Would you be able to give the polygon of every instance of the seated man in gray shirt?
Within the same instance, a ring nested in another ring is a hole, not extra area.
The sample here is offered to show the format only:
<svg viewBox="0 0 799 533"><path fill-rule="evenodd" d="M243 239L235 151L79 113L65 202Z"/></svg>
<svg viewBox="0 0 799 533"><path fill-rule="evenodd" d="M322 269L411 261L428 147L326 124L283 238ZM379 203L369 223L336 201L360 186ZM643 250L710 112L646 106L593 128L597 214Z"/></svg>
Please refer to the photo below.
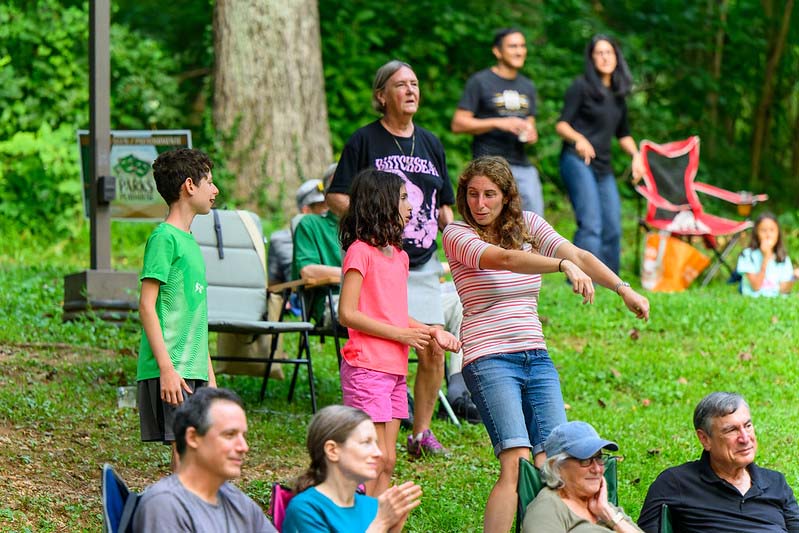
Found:
<svg viewBox="0 0 799 533"><path fill-rule="evenodd" d="M277 531L267 519L259 505L228 481L240 477L242 464L248 448L245 438L247 422L241 399L234 392L224 389L200 388L177 409L174 422L174 430L179 461L176 473L157 482L146 489L142 496L133 521L133 532L186 532L201 533L234 532L272 533Z"/></svg>

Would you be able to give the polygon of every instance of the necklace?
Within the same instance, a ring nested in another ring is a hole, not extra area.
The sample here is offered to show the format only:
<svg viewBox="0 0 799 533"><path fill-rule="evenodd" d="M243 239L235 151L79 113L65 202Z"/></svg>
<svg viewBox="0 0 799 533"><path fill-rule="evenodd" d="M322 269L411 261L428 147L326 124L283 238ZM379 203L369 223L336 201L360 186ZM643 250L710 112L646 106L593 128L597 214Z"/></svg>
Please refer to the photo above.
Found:
<svg viewBox="0 0 799 533"><path fill-rule="evenodd" d="M394 139L395 144L402 154L404 156L406 155L399 142L396 136L395 136L389 132L391 134L393 141ZM409 157L413 157L415 148L415 129L412 135L412 144Z"/></svg>

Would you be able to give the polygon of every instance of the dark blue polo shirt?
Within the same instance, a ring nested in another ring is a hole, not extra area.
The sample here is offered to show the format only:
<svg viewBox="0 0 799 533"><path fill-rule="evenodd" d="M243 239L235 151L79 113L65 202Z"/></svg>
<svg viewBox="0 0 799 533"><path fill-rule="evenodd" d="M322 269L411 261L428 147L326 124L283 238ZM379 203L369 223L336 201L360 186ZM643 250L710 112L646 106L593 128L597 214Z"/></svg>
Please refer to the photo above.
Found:
<svg viewBox="0 0 799 533"><path fill-rule="evenodd" d="M647 533L659 533L661 505L666 503L671 511L673 531L683 533L754 533L799 532L799 508L792 490L781 473L751 464L747 469L751 477L752 485L743 497L735 487L715 474L710 465L708 452L703 452L699 460L668 469L661 473L650 487L637 524Z"/></svg>

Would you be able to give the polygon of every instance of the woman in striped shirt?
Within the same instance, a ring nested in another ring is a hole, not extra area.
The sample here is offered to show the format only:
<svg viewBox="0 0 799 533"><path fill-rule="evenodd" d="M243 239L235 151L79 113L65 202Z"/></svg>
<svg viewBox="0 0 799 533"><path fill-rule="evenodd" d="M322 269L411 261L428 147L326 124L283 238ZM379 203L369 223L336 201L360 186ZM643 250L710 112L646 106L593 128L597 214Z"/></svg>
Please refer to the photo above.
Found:
<svg viewBox="0 0 799 533"><path fill-rule="evenodd" d="M501 157L487 156L471 161L459 179L456 203L464 221L448 224L443 235L443 245L464 310L461 334L464 356L464 378L485 425L500 463L500 475L487 502L484 521L485 532L507 531L511 528L515 507L519 457L529 458L531 448L537 467L544 462L543 442L554 427L566 421L558 374L548 354L537 312L538 293L541 285L541 274L563 272L584 303L593 303L595 283L613 290L620 295L628 309L641 319L648 319L650 303L589 252L576 247L557 233L546 221L534 213L522 211L517 187L507 162Z"/></svg>

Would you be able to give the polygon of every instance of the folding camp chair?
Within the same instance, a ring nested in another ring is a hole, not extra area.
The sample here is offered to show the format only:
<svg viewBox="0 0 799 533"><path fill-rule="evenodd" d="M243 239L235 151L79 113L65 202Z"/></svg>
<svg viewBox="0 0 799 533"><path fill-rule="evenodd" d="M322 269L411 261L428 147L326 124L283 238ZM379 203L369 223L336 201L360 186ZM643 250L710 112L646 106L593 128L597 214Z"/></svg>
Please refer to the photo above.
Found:
<svg viewBox="0 0 799 533"><path fill-rule="evenodd" d="M126 533L132 530L133 515L137 506L139 495L129 490L125 483L109 464L104 464L102 468L101 486L103 509L103 533Z"/></svg>
<svg viewBox="0 0 799 533"><path fill-rule="evenodd" d="M247 211L219 210L214 209L210 214L195 217L191 230L201 249L206 265L208 316L209 331L251 335L253 340L259 335L271 335L271 345L269 353L255 358L220 354L213 356L213 360L266 363L259 399L264 399L271 369L274 363L295 365L287 400L292 401L300 365L307 367L312 410L316 412L316 401L311 354L307 340L308 332L314 328L313 324L303 321L267 321L267 303L268 291L266 281L265 258L260 222L255 214ZM296 359L276 359L278 335L296 332L300 338Z"/></svg>
<svg viewBox="0 0 799 533"><path fill-rule="evenodd" d="M518 497L517 504L516 527L516 532L520 533L523 522L524 516L528 506L542 489L545 485L538 470L528 459L520 458L519 463L519 472L517 484L517 491ZM610 457L605 464L604 478L607 484L608 494L608 501L614 505L618 505L617 457Z"/></svg>
<svg viewBox="0 0 799 533"><path fill-rule="evenodd" d="M310 278L297 288L303 320L314 323L314 329L308 334L318 337L323 344L327 337L333 338L338 364L341 365L341 339L348 337L347 329L338 322L336 305L334 303L334 295L338 293L341 280L337 277L327 277L323 278ZM320 300L324 302L323 308L325 312L316 314L317 304ZM325 320L325 315L330 318Z"/></svg>
<svg viewBox="0 0 799 533"><path fill-rule="evenodd" d="M664 504L661 507L661 512L659 533L673 533L673 528L671 522L671 515L669 510L668 505Z"/></svg>
<svg viewBox="0 0 799 533"><path fill-rule="evenodd" d="M702 281L702 286L707 285L722 265L732 274L734 269L725 261L744 231L752 227L752 222L748 220L737 221L712 215L705 212L696 192L705 193L738 206L738 213L745 217L749 216L752 206L769 198L764 194L754 195L747 192L733 192L700 182L695 181L699 160L699 136L694 136L685 140L659 145L647 140L641 142L641 153L646 171L643 180L643 185L636 185L636 189L647 201L647 213L640 223L646 230L663 230L679 237L701 236L705 244L713 253L715 259L708 269ZM719 236L730 236L723 247L717 242ZM636 255L640 258L640 236L639 232Z"/></svg>

